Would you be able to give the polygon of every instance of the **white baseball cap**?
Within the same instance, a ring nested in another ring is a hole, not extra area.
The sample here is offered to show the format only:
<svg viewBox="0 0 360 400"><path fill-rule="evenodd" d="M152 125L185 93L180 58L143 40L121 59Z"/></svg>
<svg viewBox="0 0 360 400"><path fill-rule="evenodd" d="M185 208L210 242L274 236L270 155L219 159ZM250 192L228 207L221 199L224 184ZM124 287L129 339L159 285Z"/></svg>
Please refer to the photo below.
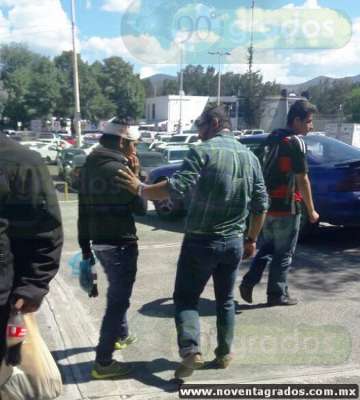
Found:
<svg viewBox="0 0 360 400"><path fill-rule="evenodd" d="M103 125L102 133L105 134L109 134L114 135L125 138L126 139L130 141L135 141L139 140L141 135L139 131L139 127L137 126L124 124L117 120L112 119L112 120L105 122Z"/></svg>

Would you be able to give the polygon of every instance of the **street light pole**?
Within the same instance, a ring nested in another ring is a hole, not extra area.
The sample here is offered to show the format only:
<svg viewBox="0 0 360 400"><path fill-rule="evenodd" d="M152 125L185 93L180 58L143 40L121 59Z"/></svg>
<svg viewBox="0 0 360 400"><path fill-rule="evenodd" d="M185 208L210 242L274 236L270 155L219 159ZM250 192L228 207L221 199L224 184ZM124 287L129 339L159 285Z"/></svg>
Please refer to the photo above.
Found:
<svg viewBox="0 0 360 400"><path fill-rule="evenodd" d="M73 57L73 71L74 76L73 77L74 91L75 105L74 120L74 124L76 135L76 144L80 147L82 143L81 132L81 118L80 103L79 84L78 67L77 56L76 33L76 25L75 18L76 20L75 9L75 0L71 0L72 30Z"/></svg>
<svg viewBox="0 0 360 400"><path fill-rule="evenodd" d="M218 76L218 83L217 100L217 104L219 107L221 100L221 75L222 57L224 57L226 55L231 55L231 53L227 51L223 50L218 50L220 51L212 52L207 53L211 55L216 55L219 57Z"/></svg>
<svg viewBox="0 0 360 400"><path fill-rule="evenodd" d="M183 71L183 49L181 46L180 53L180 85L179 89L180 103L179 118L179 122L178 133L181 134L183 133L183 97L184 93L183 86L183 76L184 78Z"/></svg>

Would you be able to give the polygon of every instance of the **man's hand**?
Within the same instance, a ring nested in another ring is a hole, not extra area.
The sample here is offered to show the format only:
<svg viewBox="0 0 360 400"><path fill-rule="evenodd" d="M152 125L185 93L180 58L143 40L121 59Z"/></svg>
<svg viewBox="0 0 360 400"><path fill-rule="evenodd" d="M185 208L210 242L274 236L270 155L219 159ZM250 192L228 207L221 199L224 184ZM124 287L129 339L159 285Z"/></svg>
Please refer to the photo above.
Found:
<svg viewBox="0 0 360 400"><path fill-rule="evenodd" d="M244 251L243 258L244 260L254 256L256 252L256 242L251 242L245 241L244 246Z"/></svg>
<svg viewBox="0 0 360 400"><path fill-rule="evenodd" d="M40 306L40 304L35 303L30 300L21 298L18 298L14 305L14 309L24 314L28 313L32 313L36 311L37 311Z"/></svg>
<svg viewBox="0 0 360 400"><path fill-rule="evenodd" d="M115 179L120 185L123 188L136 195L138 192L139 187L141 183L141 182L137 175L128 167L127 166L125 170L118 170L118 175Z"/></svg>
<svg viewBox="0 0 360 400"><path fill-rule="evenodd" d="M138 157L134 154L128 157L129 166L132 172L137 176L139 176L140 170L140 163Z"/></svg>
<svg viewBox="0 0 360 400"><path fill-rule="evenodd" d="M314 210L310 213L309 213L308 217L310 222L313 224L317 223L319 219L319 214Z"/></svg>

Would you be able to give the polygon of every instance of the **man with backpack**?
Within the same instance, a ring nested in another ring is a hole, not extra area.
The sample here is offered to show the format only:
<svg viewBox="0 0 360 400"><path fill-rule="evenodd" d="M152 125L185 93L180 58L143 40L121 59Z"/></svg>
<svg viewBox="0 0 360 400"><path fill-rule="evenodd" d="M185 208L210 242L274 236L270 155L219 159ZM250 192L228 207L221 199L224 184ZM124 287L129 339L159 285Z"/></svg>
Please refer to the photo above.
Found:
<svg viewBox="0 0 360 400"><path fill-rule="evenodd" d="M306 207L307 215L311 223L317 223L319 216L314 207L310 183L308 176L308 169L306 157L306 146L301 136L310 132L313 128L313 115L316 111L316 107L306 100L298 100L290 108L287 119L287 129L276 130L270 134L264 147L265 152L263 166L263 173L270 200L270 205L261 236L260 248L240 286L241 297L247 302L252 303L252 292L254 287L260 280L264 270L269 262L269 274L267 290L268 306L285 306L296 305L298 301L290 296L288 291L287 276L296 247L300 229L302 201Z"/></svg>

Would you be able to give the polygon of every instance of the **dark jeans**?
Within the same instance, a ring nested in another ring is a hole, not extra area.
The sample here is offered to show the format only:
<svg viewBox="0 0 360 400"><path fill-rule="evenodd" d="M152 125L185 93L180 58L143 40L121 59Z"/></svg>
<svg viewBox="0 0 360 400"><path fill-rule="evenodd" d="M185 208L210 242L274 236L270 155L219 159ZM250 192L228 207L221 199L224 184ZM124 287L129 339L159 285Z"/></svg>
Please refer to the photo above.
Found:
<svg viewBox="0 0 360 400"><path fill-rule="evenodd" d="M95 250L96 255L103 267L108 280L107 302L105 314L102 323L99 342L96 351L96 361L103 363L111 361L115 343L119 338L123 339L128 336L128 326L126 313L130 305L130 299L134 282L136 277L137 268L138 248L136 242L106 250Z"/></svg>
<svg viewBox="0 0 360 400"><path fill-rule="evenodd" d="M211 275L213 278L216 302L217 322L217 339L218 345L215 351L216 356L230 354L234 333L235 307L233 293L237 272L243 253L243 238L219 239L204 237L185 237L178 263L174 294L175 318L180 356L184 357L191 353L200 353L200 327L198 305L200 296Z"/></svg>
<svg viewBox="0 0 360 400"><path fill-rule="evenodd" d="M251 287L255 286L261 279L263 272L269 262L269 275L267 289L268 298L277 298L288 295L287 277L294 253L296 248L300 227L301 214L295 215L278 217L272 216L267 216L260 238L260 248L253 261L249 270L245 275L241 284Z"/></svg>

